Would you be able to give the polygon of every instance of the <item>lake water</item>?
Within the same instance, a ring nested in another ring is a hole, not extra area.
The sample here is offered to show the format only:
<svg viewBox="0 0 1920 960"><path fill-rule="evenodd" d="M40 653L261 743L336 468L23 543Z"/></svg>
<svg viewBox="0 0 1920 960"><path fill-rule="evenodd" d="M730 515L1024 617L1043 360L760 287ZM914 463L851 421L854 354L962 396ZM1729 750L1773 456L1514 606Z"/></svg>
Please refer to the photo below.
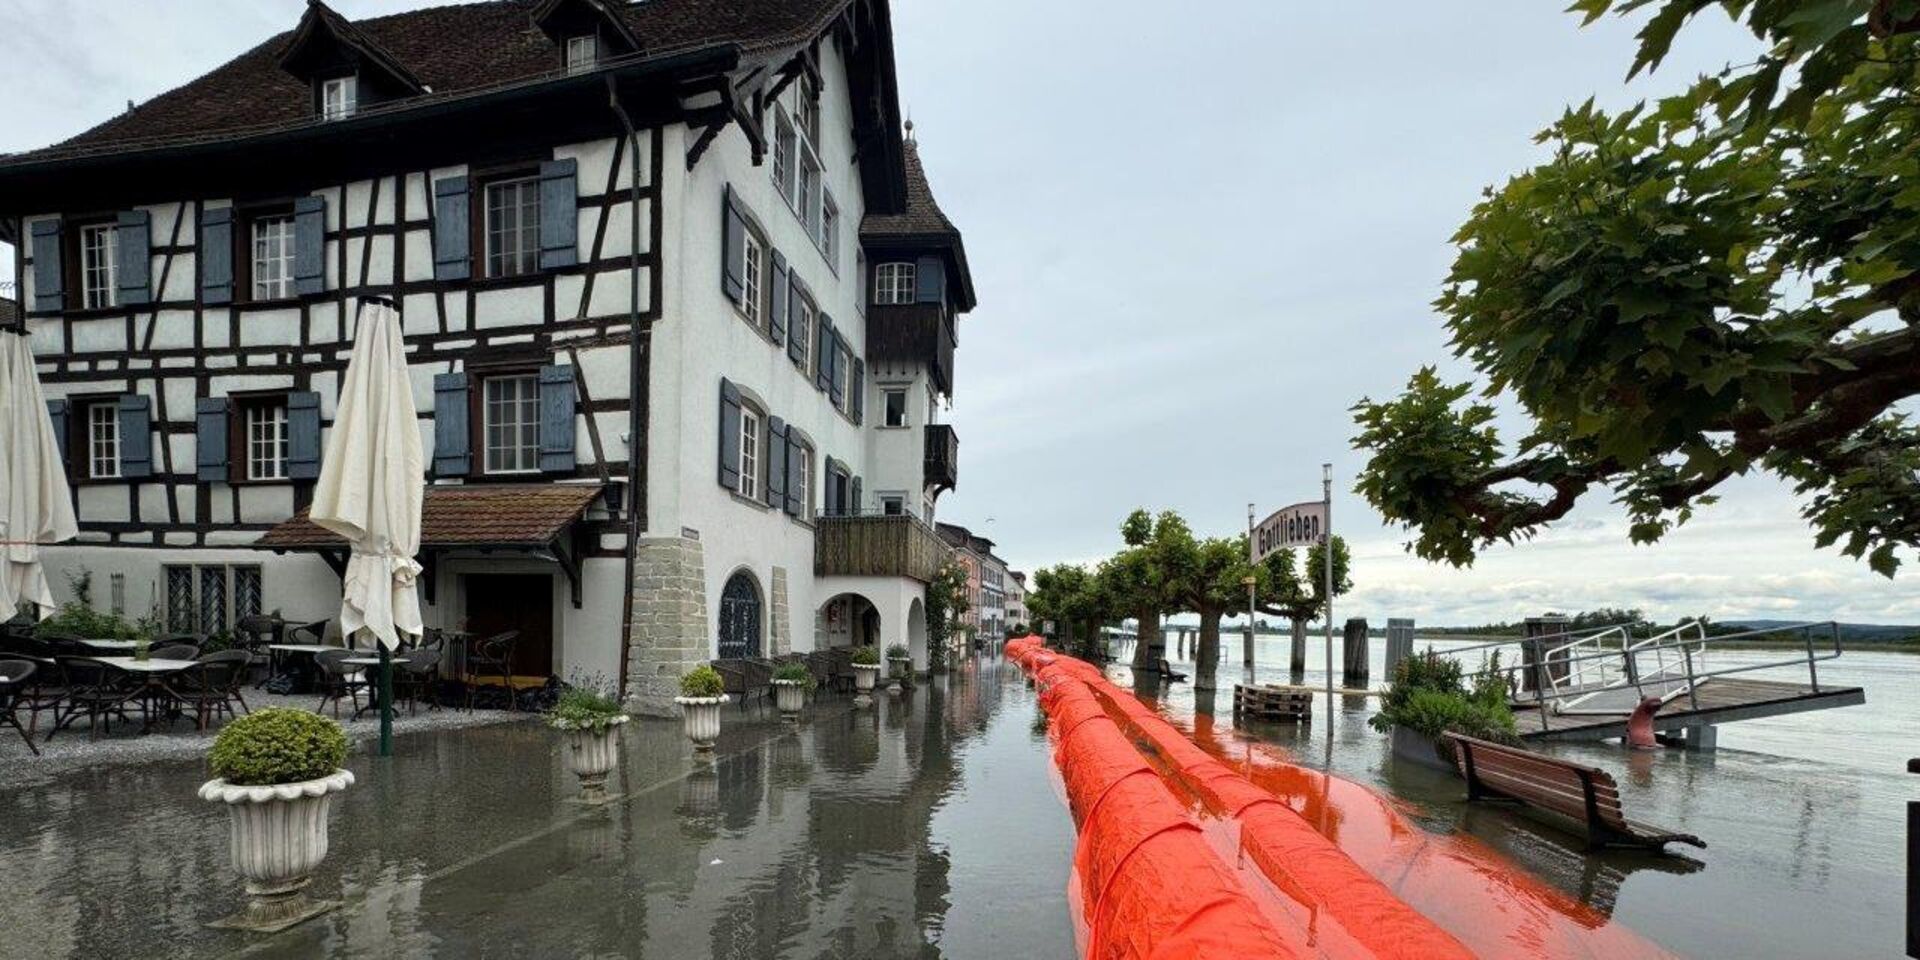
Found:
<svg viewBox="0 0 1920 960"><path fill-rule="evenodd" d="M1905 773L1906 760L1920 754L1920 655L1852 649L1819 665L1821 684L1864 687L1865 705L1722 725L1716 752L1630 752L1616 743L1541 745L1537 748L1609 770L1618 780L1628 816L1703 837L1707 850L1676 846L1686 859L1623 851L1588 857L1580 840L1502 806L1466 805L1458 778L1393 762L1386 738L1365 725L1379 701L1360 697L1338 697L1330 716L1323 696L1309 728L1261 724L1227 734L1239 740L1281 747L1299 764L1325 769L1392 797L1423 826L1435 832L1468 834L1592 909L1596 915L1677 953L1697 957L1874 958L1903 955L1906 802L1920 797L1920 778ZM1231 637L1218 675L1222 689L1209 696L1186 685L1135 688L1144 696L1158 695L1163 712L1188 730L1199 724L1217 737L1231 725L1231 684L1242 677L1239 637ZM1286 668L1287 638L1261 636L1256 643L1258 682L1293 683ZM1793 655L1783 650L1713 651L1715 669L1777 661ZM1303 682L1317 687L1326 681L1321 639L1313 636ZM1742 675L1805 682L1805 665ZM1384 639L1374 639L1371 654L1376 676L1384 659ZM1169 658L1192 668L1169 644Z"/></svg>

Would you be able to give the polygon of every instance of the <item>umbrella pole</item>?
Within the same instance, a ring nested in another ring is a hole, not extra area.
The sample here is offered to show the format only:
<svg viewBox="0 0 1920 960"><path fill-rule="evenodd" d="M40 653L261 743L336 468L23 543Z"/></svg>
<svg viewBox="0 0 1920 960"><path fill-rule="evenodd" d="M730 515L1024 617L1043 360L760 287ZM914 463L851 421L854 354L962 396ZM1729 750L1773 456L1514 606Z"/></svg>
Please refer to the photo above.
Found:
<svg viewBox="0 0 1920 960"><path fill-rule="evenodd" d="M391 652L384 643L379 643L379 694L380 704L379 755L383 757L391 757L392 723L392 665Z"/></svg>

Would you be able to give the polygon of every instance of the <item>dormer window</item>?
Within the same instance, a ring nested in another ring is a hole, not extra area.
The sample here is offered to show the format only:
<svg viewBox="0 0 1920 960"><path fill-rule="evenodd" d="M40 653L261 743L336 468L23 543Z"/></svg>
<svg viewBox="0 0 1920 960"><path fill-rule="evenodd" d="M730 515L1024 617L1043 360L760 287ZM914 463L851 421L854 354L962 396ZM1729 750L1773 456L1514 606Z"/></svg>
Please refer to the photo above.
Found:
<svg viewBox="0 0 1920 960"><path fill-rule="evenodd" d="M329 121L342 119L352 116L357 109L358 95L358 77L353 75L323 80L321 95L321 105L322 119Z"/></svg>
<svg viewBox="0 0 1920 960"><path fill-rule="evenodd" d="M874 272L875 280L873 302L877 305L896 305L914 303L916 298L916 264L905 262L881 263Z"/></svg>
<svg viewBox="0 0 1920 960"><path fill-rule="evenodd" d="M568 38L565 47L565 68L567 74L572 75L593 71L599 64L598 37L590 34Z"/></svg>

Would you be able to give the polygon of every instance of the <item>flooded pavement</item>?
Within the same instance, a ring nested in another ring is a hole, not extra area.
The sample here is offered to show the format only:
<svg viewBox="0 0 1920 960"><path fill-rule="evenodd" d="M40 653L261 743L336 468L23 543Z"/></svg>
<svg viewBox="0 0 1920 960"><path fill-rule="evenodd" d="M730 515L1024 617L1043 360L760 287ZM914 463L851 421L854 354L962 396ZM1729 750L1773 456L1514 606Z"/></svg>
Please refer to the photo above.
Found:
<svg viewBox="0 0 1920 960"><path fill-rule="evenodd" d="M1073 957L1075 949L1066 889L1075 838L1071 819L1059 799L1037 708L1016 667L983 658L862 714L843 696L822 697L796 727L781 723L767 708L728 709L714 762L695 764L677 722L636 722L625 729L621 764L608 786L620 799L593 811L566 802L578 789L561 765L554 733L533 722L398 737L389 760L356 753L348 763L360 782L335 801L330 855L314 879L313 894L344 898L344 908L273 937L212 930L203 925L234 910L241 886L227 865L226 813L193 797L205 775L198 761L155 762L74 772L0 796L0 957L726 957Z"/></svg>
<svg viewBox="0 0 1920 960"><path fill-rule="evenodd" d="M1542 744L1535 747L1614 772L1628 816L1701 835L1709 849L1674 848L1682 857L1617 850L1589 857L1581 840L1500 805L1465 805L1463 785L1455 776L1393 762L1386 738L1365 725L1377 702L1363 697L1339 697L1330 718L1321 702L1310 728L1263 724L1235 730L1231 716L1231 684L1243 671L1223 662L1219 680L1225 688L1208 698L1188 685L1134 687L1142 699L1157 699L1164 715L1216 753L1254 771L1286 760L1333 772L1390 798L1426 830L1471 838L1564 893L1578 908L1566 916L1586 925L1623 927L1679 954L1698 957L1893 957L1902 953L1905 802L1920 795L1920 779L1904 773L1906 757L1920 751L1920 655L1851 650L1839 660L1819 666L1822 683L1865 687L1866 705L1724 725L1716 753L1664 750L1632 754L1615 744ZM1778 660L1780 651L1715 651L1718 666ZM1256 654L1265 663L1285 664L1285 642L1262 640ZM1314 638L1304 682L1324 683L1319 639ZM1260 682L1289 682L1286 670L1259 669ZM1115 667L1109 672L1124 685L1130 672Z"/></svg>

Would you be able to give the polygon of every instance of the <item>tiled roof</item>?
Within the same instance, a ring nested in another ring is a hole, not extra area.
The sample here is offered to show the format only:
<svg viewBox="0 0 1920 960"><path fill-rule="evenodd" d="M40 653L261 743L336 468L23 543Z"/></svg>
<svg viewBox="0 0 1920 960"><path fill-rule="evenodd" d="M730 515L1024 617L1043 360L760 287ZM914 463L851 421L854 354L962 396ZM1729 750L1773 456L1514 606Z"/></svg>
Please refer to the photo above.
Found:
<svg viewBox="0 0 1920 960"><path fill-rule="evenodd" d="M603 489L599 484L548 483L544 484L481 484L427 487L423 501L422 548L491 545L544 545L579 518ZM345 547L345 540L311 522L304 510L297 516L281 523L263 534L254 546L277 550Z"/></svg>
<svg viewBox="0 0 1920 960"><path fill-rule="evenodd" d="M554 42L535 28L530 15L540 0L494 0L436 7L353 22L352 29L441 97L501 83L559 73L560 61ZM132 148L183 139L239 134L313 120L310 86L280 68L279 56L293 34L291 29L265 41L197 79L158 96L63 143L58 148ZM824 30L850 0L650 0L618 6L618 14L643 45L645 55L734 44L747 54L801 44Z"/></svg>
<svg viewBox="0 0 1920 960"><path fill-rule="evenodd" d="M944 236L959 239L959 231L945 215L935 200L918 154L916 141L909 137L905 142L904 156L907 192L905 209L899 214L868 214L862 219L861 232L863 237L924 236Z"/></svg>

